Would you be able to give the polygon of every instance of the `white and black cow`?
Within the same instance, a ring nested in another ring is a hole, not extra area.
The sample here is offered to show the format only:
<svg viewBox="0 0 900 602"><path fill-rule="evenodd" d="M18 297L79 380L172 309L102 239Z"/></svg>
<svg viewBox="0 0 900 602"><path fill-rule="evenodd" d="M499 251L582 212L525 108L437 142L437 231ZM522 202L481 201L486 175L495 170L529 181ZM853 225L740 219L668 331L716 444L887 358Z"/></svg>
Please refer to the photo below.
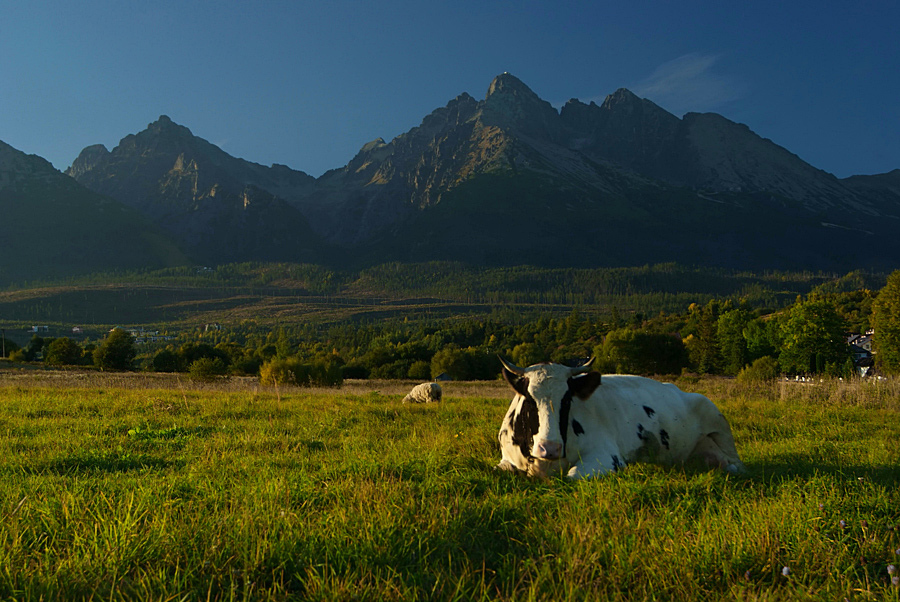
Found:
<svg viewBox="0 0 900 602"><path fill-rule="evenodd" d="M664 464L686 463L694 460L732 472L744 470L728 422L712 402L703 395L683 392L674 385L636 376L606 375L590 371L591 360L575 368L552 363L537 364L523 370L501 359L504 376L516 393L502 424L499 435L503 458L497 468L539 477L560 471L572 479L588 478L614 471L632 462L652 462Z"/></svg>

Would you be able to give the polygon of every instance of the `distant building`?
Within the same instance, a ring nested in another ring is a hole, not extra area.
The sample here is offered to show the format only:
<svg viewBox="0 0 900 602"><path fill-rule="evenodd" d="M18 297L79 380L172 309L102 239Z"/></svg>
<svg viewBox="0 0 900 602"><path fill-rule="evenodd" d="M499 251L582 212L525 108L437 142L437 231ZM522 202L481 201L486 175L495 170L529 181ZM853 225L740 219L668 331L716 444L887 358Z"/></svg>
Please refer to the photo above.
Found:
<svg viewBox="0 0 900 602"><path fill-rule="evenodd" d="M854 365L859 375L863 377L873 374L874 366L874 360L872 348L872 342L874 335L874 330L870 329L864 334L852 334L848 336L847 342L850 348L853 359Z"/></svg>

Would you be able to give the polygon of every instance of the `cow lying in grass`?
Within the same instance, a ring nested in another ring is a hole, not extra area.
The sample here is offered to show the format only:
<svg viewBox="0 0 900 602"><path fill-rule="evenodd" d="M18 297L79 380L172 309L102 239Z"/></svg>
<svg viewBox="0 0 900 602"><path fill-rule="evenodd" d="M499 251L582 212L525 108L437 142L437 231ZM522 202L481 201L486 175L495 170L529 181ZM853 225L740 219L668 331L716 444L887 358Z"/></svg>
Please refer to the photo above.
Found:
<svg viewBox="0 0 900 602"><path fill-rule="evenodd" d="M574 479L601 476L633 462L651 462L663 464L685 463L698 460L711 467L737 472L744 470L728 422L712 402L703 395L683 392L674 385L636 376L606 375L588 371L593 360L574 368L552 363L537 364L523 370L501 359L504 377L516 393L502 424L499 435L503 458L497 468L542 477L558 472Z"/></svg>

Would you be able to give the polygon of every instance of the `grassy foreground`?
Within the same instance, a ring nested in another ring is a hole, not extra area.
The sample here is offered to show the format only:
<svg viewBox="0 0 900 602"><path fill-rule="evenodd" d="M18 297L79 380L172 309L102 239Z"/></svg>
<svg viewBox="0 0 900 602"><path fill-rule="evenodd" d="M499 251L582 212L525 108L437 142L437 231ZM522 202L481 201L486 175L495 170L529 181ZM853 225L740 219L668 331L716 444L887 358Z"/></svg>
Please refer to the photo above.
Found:
<svg viewBox="0 0 900 602"><path fill-rule="evenodd" d="M589 482L531 481L491 470L499 459L495 436L511 396L499 385L473 389L451 383L441 405L403 406L398 390L269 391L247 384L204 389L188 387L146 388L108 381L52 382L38 378L0 380L0 599L268 600L708 600L897 600L900 588L891 584L888 566L900 564L900 384L777 384L749 390L728 381L701 381L686 388L709 394L730 420L749 474L738 476L635 465L608 478Z"/></svg>

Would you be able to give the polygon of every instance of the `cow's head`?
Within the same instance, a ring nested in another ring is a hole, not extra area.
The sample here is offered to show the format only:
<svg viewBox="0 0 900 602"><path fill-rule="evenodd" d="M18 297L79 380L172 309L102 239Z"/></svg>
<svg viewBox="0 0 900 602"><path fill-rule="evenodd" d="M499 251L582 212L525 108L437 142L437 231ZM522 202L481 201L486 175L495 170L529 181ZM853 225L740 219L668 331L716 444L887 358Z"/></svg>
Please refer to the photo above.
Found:
<svg viewBox="0 0 900 602"><path fill-rule="evenodd" d="M500 358L504 377L521 399L520 406L515 418L513 441L519 447L526 458L550 461L558 460L565 457L569 426L569 412L573 398L587 399L601 383L601 374L589 371L594 358L573 367L552 363L538 364L522 369Z"/></svg>

